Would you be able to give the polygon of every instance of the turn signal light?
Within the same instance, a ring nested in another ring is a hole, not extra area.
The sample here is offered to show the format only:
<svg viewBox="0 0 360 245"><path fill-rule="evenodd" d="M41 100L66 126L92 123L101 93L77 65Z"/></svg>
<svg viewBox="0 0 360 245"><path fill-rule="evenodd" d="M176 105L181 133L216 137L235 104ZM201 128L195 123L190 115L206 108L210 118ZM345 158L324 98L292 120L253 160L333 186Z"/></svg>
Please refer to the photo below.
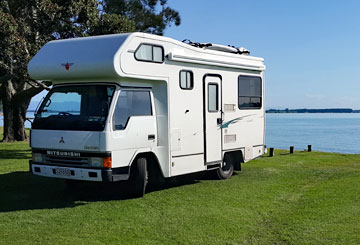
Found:
<svg viewBox="0 0 360 245"><path fill-rule="evenodd" d="M103 158L103 167L106 168L111 168L112 166L112 164L111 157L105 157L107 158Z"/></svg>

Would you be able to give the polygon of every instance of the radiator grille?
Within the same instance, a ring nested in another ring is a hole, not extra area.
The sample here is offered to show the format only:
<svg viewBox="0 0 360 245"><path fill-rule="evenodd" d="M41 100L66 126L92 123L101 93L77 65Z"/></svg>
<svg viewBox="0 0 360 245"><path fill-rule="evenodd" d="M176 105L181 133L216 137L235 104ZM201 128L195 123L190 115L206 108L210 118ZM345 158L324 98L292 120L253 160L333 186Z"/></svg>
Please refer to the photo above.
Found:
<svg viewBox="0 0 360 245"><path fill-rule="evenodd" d="M45 155L44 158L44 162L48 164L65 165L74 165L79 166L88 165L89 163L88 158L84 157L71 157L55 156L51 156Z"/></svg>

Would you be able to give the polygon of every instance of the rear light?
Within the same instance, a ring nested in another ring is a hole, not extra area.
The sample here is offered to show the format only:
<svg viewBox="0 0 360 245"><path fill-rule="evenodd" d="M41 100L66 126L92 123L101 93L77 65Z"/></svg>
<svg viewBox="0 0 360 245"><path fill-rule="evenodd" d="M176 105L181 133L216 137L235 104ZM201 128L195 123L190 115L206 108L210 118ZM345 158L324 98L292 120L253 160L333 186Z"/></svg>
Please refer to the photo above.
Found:
<svg viewBox="0 0 360 245"><path fill-rule="evenodd" d="M112 166L111 157L106 157L104 158L103 159L103 167L106 168L111 168Z"/></svg>

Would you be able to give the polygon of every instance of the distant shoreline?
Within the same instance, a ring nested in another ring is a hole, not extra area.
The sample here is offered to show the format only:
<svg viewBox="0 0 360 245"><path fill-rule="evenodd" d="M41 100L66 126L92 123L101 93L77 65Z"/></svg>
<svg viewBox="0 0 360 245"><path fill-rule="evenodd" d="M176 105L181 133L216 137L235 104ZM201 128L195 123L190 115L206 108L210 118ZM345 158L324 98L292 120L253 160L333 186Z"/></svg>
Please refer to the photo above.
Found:
<svg viewBox="0 0 360 245"><path fill-rule="evenodd" d="M329 109L280 109L282 110L276 109L270 109L266 110L266 113L360 113L360 110L355 110L347 108L331 108Z"/></svg>
<svg viewBox="0 0 360 245"><path fill-rule="evenodd" d="M344 109L287 109L283 110L273 109L270 109L266 110L266 113L307 113L360 113L360 110ZM3 116L3 112L1 110L0 112L0 116ZM34 112L34 110L29 110L28 113Z"/></svg>

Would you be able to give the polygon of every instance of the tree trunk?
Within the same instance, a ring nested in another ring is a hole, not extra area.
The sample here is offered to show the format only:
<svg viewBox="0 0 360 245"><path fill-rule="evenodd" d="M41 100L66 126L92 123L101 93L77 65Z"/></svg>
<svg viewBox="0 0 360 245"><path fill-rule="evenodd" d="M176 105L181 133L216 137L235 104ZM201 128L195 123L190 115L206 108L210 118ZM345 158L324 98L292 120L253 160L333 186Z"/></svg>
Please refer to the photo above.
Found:
<svg viewBox="0 0 360 245"><path fill-rule="evenodd" d="M13 87L10 79L3 83L1 91L1 94L3 106L3 116L4 120L3 137L3 141L7 142L16 140L15 139L13 123L13 113L14 115L13 109L11 105L11 101L15 91Z"/></svg>
<svg viewBox="0 0 360 245"><path fill-rule="evenodd" d="M2 141L6 142L19 141L23 141L27 139L27 136L25 132L25 125L24 125L26 118L26 112L31 99L31 97L27 96L18 96L18 93L16 93L14 88L13 88L11 80L9 80L4 83L2 87L2 91L3 115L4 120L3 139Z"/></svg>
<svg viewBox="0 0 360 245"><path fill-rule="evenodd" d="M30 101L22 101L18 103L15 103L14 114L14 118L13 116L14 122L13 121L14 126L14 130L15 140L18 141L22 141L28 139L27 134L26 136L25 128L26 114L28 106Z"/></svg>
<svg viewBox="0 0 360 245"><path fill-rule="evenodd" d="M4 142L19 141L23 141L28 138L25 132L26 113L29 103L25 101L15 101L13 100L9 101L3 100L4 124L4 135L3 140Z"/></svg>
<svg viewBox="0 0 360 245"><path fill-rule="evenodd" d="M6 142L10 142L15 140L14 128L13 123L13 108L10 106L8 105L10 104L4 97L3 99L3 116L4 122L3 135L3 139L2 141Z"/></svg>

